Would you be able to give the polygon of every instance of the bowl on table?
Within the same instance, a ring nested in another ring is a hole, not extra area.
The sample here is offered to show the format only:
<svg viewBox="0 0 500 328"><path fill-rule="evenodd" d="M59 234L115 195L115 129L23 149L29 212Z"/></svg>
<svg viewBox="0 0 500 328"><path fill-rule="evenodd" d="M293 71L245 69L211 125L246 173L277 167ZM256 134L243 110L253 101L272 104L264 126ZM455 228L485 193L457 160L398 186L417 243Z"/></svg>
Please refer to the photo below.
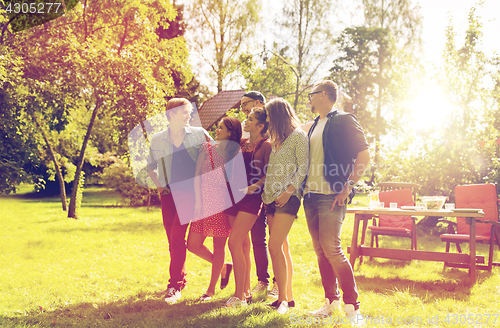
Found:
<svg viewBox="0 0 500 328"><path fill-rule="evenodd" d="M423 203L424 203L425 208L429 210L441 210L447 198L446 196L422 196L421 198Z"/></svg>

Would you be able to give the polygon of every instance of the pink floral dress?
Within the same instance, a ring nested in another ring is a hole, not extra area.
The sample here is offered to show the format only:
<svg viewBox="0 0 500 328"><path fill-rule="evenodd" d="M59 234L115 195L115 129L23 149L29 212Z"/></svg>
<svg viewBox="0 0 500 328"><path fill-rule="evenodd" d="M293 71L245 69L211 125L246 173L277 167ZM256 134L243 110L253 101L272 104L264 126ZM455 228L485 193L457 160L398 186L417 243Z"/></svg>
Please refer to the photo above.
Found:
<svg viewBox="0 0 500 328"><path fill-rule="evenodd" d="M204 152L206 153L205 158L202 164L201 173L201 189L203 213L215 213L208 216L204 214L203 219L199 219L191 223L191 231L203 234L208 237L228 237L231 229L228 217L224 210L229 207L226 203L223 192L227 193L227 184L223 172L220 168L224 166L224 158L215 151L213 143L205 142L202 147Z"/></svg>

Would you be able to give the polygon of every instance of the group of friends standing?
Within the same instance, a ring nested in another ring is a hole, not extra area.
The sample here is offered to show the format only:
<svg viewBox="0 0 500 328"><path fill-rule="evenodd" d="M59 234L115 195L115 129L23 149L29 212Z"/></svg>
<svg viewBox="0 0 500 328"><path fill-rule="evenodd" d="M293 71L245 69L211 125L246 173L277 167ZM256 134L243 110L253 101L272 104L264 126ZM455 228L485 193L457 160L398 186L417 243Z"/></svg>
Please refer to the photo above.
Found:
<svg viewBox="0 0 500 328"><path fill-rule="evenodd" d="M226 307L245 306L252 300L253 293L265 291L277 300L268 304L282 314L295 305L292 289L293 267L288 242L288 235L302 202L318 265L326 300L323 306L308 314L316 316L330 316L341 304L340 286L346 316L357 317L359 313L358 293L352 268L341 248L341 228L345 218L347 201L354 195L353 188L363 174L370 159L367 142L362 129L354 115L337 110L338 86L328 79L315 84L308 98L312 113L317 115L312 125L301 125L292 106L283 98L276 98L268 102L260 92L252 91L245 93L241 100L241 110L248 118L242 123L233 117L224 117L218 124L214 141L203 128L188 126L193 106L184 98L169 99L165 112L170 123L167 129L154 135L150 144L147 171L161 195L162 215L169 245L170 259L170 278L164 301L171 304L178 301L185 286L187 273L185 263L187 250L212 264L211 280L206 291L198 300L207 301L213 297L220 276L222 289L227 285L230 274L234 269L235 293L226 302ZM232 176L227 164L238 155L242 156L246 175L245 188L230 190ZM253 246L258 284L251 290L251 244ZM181 224L178 211L192 210L193 219L186 239L189 224ZM271 258L274 276L274 287L269 292L268 252ZM224 263L226 240L231 253L232 263ZM213 251L203 244L207 237L213 237ZM230 201L223 195L229 185L229 193L239 195ZM269 240L265 237L269 226Z"/></svg>

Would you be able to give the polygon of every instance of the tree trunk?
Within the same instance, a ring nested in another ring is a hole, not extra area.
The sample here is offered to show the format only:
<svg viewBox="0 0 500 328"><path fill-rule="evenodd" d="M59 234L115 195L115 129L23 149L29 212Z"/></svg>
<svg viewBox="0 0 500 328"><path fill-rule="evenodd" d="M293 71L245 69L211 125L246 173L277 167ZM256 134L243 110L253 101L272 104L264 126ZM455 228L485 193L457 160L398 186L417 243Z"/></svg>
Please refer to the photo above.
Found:
<svg viewBox="0 0 500 328"><path fill-rule="evenodd" d="M47 137L43 128L40 124L35 114L34 113L33 118L38 128L41 133L43 138L46 143L48 150L50 156L55 166L56 174L56 176L59 182L60 190L60 194L62 206L63 211L67 211L67 201L65 187L63 178L58 161L57 160L55 154Z"/></svg>
<svg viewBox="0 0 500 328"><path fill-rule="evenodd" d="M77 169L75 174L75 178L73 182L73 186L72 190L70 203L69 206L68 217L77 219L77 215L76 211L77 207L77 195L79 184L80 178L85 157L85 153L88 142L95 120L98 110L100 107L100 100L98 96L96 102L92 115L82 146L79 157L77 165Z"/></svg>

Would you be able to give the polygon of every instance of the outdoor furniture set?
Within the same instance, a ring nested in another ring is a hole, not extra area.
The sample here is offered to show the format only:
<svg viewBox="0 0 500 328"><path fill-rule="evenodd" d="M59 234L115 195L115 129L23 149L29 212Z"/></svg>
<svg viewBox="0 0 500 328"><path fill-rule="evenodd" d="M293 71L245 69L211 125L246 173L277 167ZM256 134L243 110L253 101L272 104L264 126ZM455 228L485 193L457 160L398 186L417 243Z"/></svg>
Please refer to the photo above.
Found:
<svg viewBox="0 0 500 328"><path fill-rule="evenodd" d="M500 266L500 262L493 262L493 255L495 244L500 251L500 229L497 192L497 186L493 184L463 185L455 187L455 209L441 209L444 201L435 208L416 206L416 191L420 185L409 183L394 183L389 182L378 184L381 188L379 199L386 206L377 208L353 208L347 209L347 213L355 213L354 227L351 245L348 249L351 264L353 268L357 257L362 264L363 256L405 260L443 261L445 267L451 267L468 268L471 286L476 282L478 269L491 271L493 266ZM445 218L438 221L448 223L447 233L440 236L441 240L446 243L446 252L441 252L417 250L416 216L431 216ZM378 238L382 235L409 238L411 242L411 249L379 248ZM476 254L476 243L489 244L488 262L485 266L485 256ZM370 247L364 246L367 228L371 231L371 240ZM462 253L460 244L469 242L469 254ZM450 244L455 244L457 249L458 253L450 253ZM359 227L362 221L361 241L358 245ZM394 204L390 208L390 203L397 203L397 209ZM456 222L448 219L457 217ZM373 225L368 225L371 220Z"/></svg>

